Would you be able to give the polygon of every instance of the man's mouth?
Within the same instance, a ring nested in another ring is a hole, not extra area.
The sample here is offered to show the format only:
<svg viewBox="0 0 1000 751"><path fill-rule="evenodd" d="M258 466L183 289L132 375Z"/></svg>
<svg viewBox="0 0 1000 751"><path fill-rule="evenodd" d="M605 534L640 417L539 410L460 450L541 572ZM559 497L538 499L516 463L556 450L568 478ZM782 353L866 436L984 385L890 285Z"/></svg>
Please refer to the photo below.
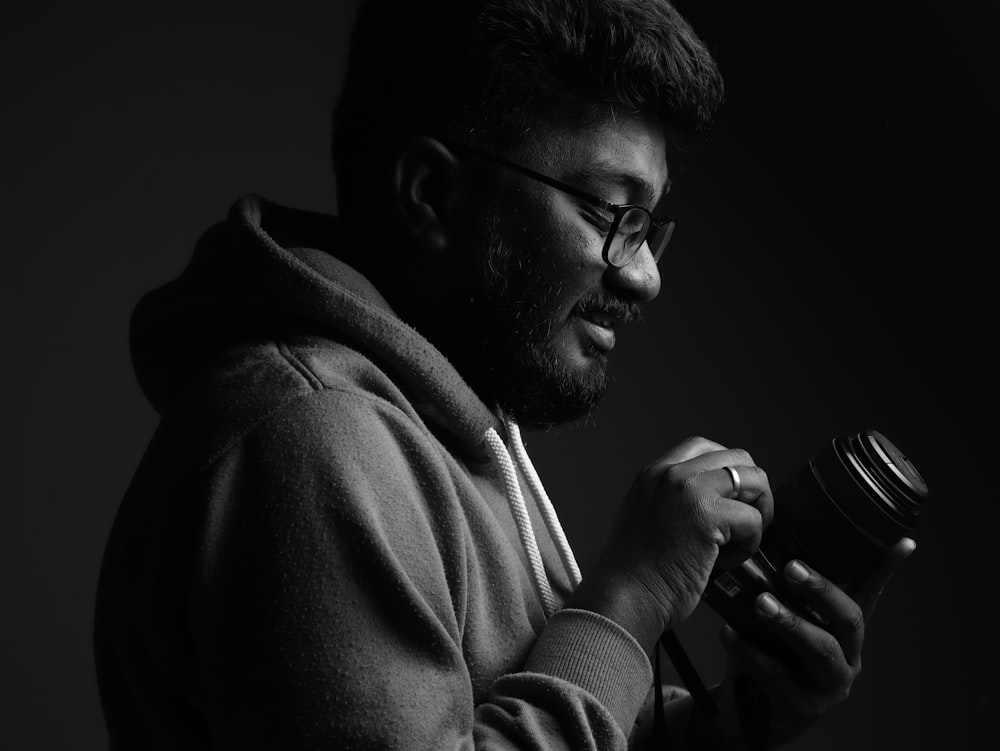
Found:
<svg viewBox="0 0 1000 751"><path fill-rule="evenodd" d="M611 351L615 344L615 328L622 323L628 323L640 320L640 310L638 305L613 298L609 296L580 302L572 312L572 318L577 319L580 332L588 338L593 346L605 352Z"/></svg>
<svg viewBox="0 0 1000 751"><path fill-rule="evenodd" d="M615 327L620 321L619 317L609 312L597 308L577 313L574 317L579 321L579 330L593 346L602 351L609 352L615 346Z"/></svg>
<svg viewBox="0 0 1000 751"><path fill-rule="evenodd" d="M572 314L601 326L612 328L621 323L632 323L641 321L642 316L640 306L633 302L628 302L603 293L603 295L593 295L590 299L579 301L573 310Z"/></svg>
<svg viewBox="0 0 1000 751"><path fill-rule="evenodd" d="M593 309L579 314L582 318L595 324L606 328L613 329L621 320L620 316L604 310Z"/></svg>

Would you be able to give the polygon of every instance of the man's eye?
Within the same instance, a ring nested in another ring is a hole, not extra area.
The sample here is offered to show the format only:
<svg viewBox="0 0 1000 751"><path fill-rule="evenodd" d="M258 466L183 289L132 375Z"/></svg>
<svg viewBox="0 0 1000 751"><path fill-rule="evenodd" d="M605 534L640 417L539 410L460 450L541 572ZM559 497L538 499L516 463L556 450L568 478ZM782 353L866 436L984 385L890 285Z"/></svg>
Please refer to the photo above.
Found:
<svg viewBox="0 0 1000 751"><path fill-rule="evenodd" d="M611 219L606 218L596 211L592 210L584 211L584 217L602 233L607 234L611 228Z"/></svg>

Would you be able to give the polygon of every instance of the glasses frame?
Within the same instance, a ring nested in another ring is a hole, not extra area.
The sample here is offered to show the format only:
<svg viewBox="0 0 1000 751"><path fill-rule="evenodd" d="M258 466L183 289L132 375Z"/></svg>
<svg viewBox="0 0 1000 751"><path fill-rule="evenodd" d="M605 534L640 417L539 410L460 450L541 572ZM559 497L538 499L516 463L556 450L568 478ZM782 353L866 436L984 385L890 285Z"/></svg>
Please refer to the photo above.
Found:
<svg viewBox="0 0 1000 751"><path fill-rule="evenodd" d="M602 257L605 263L614 268L625 268L638 254L648 237L669 228L667 239L653 255L654 263L658 263L671 239L677 223L674 218L656 220L649 209L640 204L615 204L529 168L523 166L492 153L474 147L464 146L451 148L457 153L465 152L491 161L612 213L613 217L602 250ZM611 245L616 235L623 217L632 210L639 210L645 213L648 218L646 233L628 258L621 263L613 263L610 258Z"/></svg>

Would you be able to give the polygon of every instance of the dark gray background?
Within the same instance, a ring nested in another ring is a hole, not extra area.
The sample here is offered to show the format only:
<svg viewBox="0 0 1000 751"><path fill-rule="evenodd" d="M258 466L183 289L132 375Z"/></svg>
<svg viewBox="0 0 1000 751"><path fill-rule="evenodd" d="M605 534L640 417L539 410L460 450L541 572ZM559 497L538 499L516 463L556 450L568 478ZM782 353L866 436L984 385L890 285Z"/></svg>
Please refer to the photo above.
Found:
<svg viewBox="0 0 1000 751"><path fill-rule="evenodd" d="M794 749L959 748L991 733L997 701L995 538L998 525L993 351L997 344L995 302L1000 286L996 234L997 51L988 47L1000 29L995 3L838 3L681 3L719 56L728 84L728 105L707 143L674 159L678 236L662 266L663 290L643 325L620 336L610 397L585 425L527 439L582 562L591 560L635 471L681 438L696 433L751 450L776 483L833 437L873 426L892 437L921 466L935 494L918 535L919 549L893 582L870 629L864 670L850 702L798 742ZM326 121L342 72L344 43L355 2L160 4L66 2L17 8L1 25L2 137L4 383L4 476L15 478L0 508L0 582L3 588L0 746L21 749L97 749L106 745L91 662L91 619L99 561L114 512L156 419L133 381L126 345L128 316L140 294L180 272L199 233L248 190L303 208L335 210ZM707 680L722 674L715 616L700 611L680 631Z"/></svg>

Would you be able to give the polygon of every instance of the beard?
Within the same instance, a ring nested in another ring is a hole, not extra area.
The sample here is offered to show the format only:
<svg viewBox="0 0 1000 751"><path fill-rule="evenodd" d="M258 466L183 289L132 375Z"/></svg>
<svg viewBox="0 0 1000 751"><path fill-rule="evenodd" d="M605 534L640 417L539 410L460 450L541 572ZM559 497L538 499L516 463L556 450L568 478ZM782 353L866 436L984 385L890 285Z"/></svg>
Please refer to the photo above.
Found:
<svg viewBox="0 0 1000 751"><path fill-rule="evenodd" d="M587 343L587 365L572 367L559 352L554 339L558 328L569 325L569 320L561 309L563 286L560 276L566 272L557 268L555 251L536 244L516 253L501 237L499 218L488 215L474 249L469 277L469 309L465 327L462 369L473 387L488 404L492 402L527 428L548 428L584 417L602 401L608 387L607 353ZM620 299L600 289L576 302L570 315L595 309L609 311L625 321L639 320L639 305Z"/></svg>

